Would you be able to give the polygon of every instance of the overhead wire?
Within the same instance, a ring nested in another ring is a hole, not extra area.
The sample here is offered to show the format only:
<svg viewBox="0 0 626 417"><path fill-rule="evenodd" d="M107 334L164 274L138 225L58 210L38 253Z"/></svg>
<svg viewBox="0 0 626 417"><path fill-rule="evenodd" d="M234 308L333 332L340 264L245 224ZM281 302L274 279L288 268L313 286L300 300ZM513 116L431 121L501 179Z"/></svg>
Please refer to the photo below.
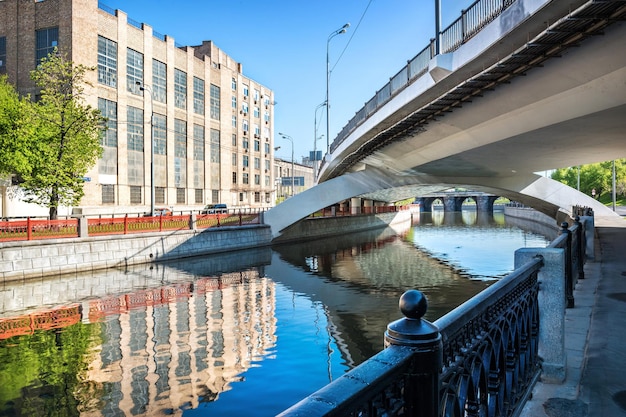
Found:
<svg viewBox="0 0 626 417"><path fill-rule="evenodd" d="M369 1L362 14L358 22L353 31L351 31L351 35L348 40L348 41L337 59L332 67L330 71L332 72L337 64L338 64L340 60L350 44L355 35L367 12L373 0L369 0Z"/></svg>

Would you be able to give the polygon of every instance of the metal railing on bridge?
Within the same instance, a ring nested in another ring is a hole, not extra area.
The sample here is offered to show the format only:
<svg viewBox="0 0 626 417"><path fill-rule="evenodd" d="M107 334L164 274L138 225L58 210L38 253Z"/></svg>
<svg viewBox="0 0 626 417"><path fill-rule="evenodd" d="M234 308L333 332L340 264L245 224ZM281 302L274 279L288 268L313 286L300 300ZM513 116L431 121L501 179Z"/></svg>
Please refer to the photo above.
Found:
<svg viewBox="0 0 626 417"><path fill-rule="evenodd" d="M540 345L540 332L559 329L541 329L539 294L541 290L539 277L547 262L538 248L536 254L508 275L431 324L422 318L427 310L427 299L417 290L406 291L400 299L400 309L405 317L389 324L385 333L385 349L368 360L283 412L279 416L397 416L512 416L520 411L541 372ZM585 261L585 226L577 218L569 230L564 223L561 235L547 249L560 248L577 256L565 256L567 266L560 285L567 287L583 276L581 272ZM570 290L566 289L568 299Z"/></svg>
<svg viewBox="0 0 626 417"><path fill-rule="evenodd" d="M393 97L428 71L429 63L432 58L439 54L452 52L457 49L471 38L512 4L516 0L477 0L467 8L463 10L461 16L439 33L439 48L437 48L437 39L431 39L430 43L425 47L397 73L391 77L389 82L378 91L355 115L341 130L331 145L330 149L331 153L343 142L356 127L384 105Z"/></svg>

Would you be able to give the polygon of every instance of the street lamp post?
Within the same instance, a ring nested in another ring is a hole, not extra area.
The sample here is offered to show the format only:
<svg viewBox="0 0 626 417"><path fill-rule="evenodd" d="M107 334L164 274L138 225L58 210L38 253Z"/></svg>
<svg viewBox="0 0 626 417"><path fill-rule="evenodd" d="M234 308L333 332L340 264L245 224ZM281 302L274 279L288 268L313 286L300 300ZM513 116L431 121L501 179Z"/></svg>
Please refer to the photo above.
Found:
<svg viewBox="0 0 626 417"><path fill-rule="evenodd" d="M316 155L317 149L316 144L318 139L324 136L322 134L322 136L318 138L317 133L317 113L320 108L326 105L326 101L317 106L315 110L314 125L314 158L313 162L314 172L314 178L318 177L317 176L317 153Z"/></svg>
<svg viewBox="0 0 626 417"><path fill-rule="evenodd" d="M150 126L150 178L151 176L150 185L151 189L150 200L150 215L153 216L155 215L155 192L154 169L154 120L153 97L153 93L151 87L148 85L143 84L139 81L135 82L139 87L141 91L148 91L149 93L151 111Z"/></svg>
<svg viewBox="0 0 626 417"><path fill-rule="evenodd" d="M279 136L280 134L283 139L288 139L291 143L291 195L293 198L294 194L294 147L293 138L290 136L279 132Z"/></svg>
<svg viewBox="0 0 626 417"><path fill-rule="evenodd" d="M329 131L329 116L330 102L329 91L330 73L329 52L329 48L330 40L334 37L340 34L346 33L346 32L350 25L348 22L339 29L332 32L329 36L327 41L326 56L326 101L325 99L326 107L326 127L327 153L330 153L330 144L329 140L330 136Z"/></svg>

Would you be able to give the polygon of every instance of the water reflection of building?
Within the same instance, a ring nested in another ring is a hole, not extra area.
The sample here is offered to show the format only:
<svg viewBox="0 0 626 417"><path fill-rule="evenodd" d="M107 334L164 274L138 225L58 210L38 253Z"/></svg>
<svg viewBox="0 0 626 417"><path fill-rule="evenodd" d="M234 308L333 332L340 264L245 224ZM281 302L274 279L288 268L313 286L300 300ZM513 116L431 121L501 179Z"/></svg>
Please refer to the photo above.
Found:
<svg viewBox="0 0 626 417"><path fill-rule="evenodd" d="M82 415L127 416L181 415L183 410L197 407L200 402L213 401L244 373L254 362L259 360L276 343L275 286L271 280L259 277L257 270L223 275L219 278L200 279L188 284L166 287L90 302L90 319L101 316L104 342L91 364L87 378L103 387L102 406L100 410Z"/></svg>

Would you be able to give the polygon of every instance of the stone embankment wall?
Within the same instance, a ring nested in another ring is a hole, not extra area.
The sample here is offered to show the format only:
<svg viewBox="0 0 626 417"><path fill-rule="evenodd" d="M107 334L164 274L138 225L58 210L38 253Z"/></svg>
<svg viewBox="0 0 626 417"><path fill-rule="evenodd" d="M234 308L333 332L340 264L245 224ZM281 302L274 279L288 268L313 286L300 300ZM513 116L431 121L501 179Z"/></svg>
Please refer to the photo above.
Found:
<svg viewBox="0 0 626 417"><path fill-rule="evenodd" d="M69 273L98 270L157 261L181 258L257 247L271 244L271 236L270 227L262 225L250 225L252 226L228 227L200 230L188 230L93 237L11 242L0 243L0 282L6 282Z"/></svg>
<svg viewBox="0 0 626 417"><path fill-rule="evenodd" d="M71 273L124 267L129 265L146 263L267 246L273 244L270 227L265 225L251 225L249 226L213 228L202 230L184 230L121 235L29 241L9 242L0 243L0 283ZM307 219L294 225L282 236L283 240L301 241L315 239L338 234L347 234L359 231L390 226L411 221L411 211L402 211L396 213L328 218Z"/></svg>

